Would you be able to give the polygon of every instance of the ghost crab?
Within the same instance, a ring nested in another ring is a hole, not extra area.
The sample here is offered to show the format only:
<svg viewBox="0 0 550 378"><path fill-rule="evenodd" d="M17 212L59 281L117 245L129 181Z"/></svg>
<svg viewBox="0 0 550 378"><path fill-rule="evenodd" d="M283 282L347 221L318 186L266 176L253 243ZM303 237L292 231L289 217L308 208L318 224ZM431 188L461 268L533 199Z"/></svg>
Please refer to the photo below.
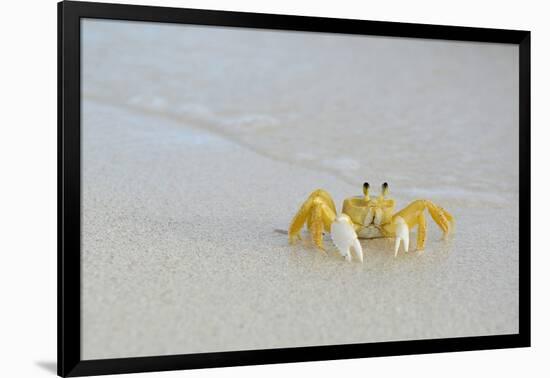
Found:
<svg viewBox="0 0 550 378"><path fill-rule="evenodd" d="M351 261L350 249L353 248L359 260L363 262L363 251L358 238L368 239L379 238L395 238L394 255L397 256L402 241L404 252L409 250L409 231L413 228L418 226L416 250L423 250L425 246L427 224L425 214L425 209L446 236L454 229L454 219L452 215L441 207L428 200L415 200L398 212L394 212L395 201L387 197L389 190L387 182L383 184L380 195L372 197L368 194L370 187L368 183L363 184L363 196L358 196L346 198L343 203L342 214L337 215L334 201L328 192L322 189L314 190L302 205L292 220L288 230L289 242L294 243L296 239L300 239L300 231L305 223L311 235L312 240L319 249L324 250L323 241L323 232L329 232L333 242L341 254L346 260Z"/></svg>

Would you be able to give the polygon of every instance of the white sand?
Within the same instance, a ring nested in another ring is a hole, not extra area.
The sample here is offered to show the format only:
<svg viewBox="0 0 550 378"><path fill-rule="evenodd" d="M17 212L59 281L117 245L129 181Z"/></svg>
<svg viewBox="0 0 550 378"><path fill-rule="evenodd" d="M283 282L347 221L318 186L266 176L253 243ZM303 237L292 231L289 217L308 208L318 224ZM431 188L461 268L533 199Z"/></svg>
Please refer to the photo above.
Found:
<svg viewBox="0 0 550 378"><path fill-rule="evenodd" d="M83 22L83 121L82 350L84 359L136 356L513 333L518 331L517 49L506 45L324 35L98 21ZM331 192L339 207L344 197L359 194L364 180L375 186L387 180L400 208L414 198L427 197L448 208L457 217L457 234L446 243L434 223L429 221L427 250L394 257L390 240L363 241L366 264L343 262L333 251L328 258L306 243L291 247L281 232L311 190L321 186Z"/></svg>

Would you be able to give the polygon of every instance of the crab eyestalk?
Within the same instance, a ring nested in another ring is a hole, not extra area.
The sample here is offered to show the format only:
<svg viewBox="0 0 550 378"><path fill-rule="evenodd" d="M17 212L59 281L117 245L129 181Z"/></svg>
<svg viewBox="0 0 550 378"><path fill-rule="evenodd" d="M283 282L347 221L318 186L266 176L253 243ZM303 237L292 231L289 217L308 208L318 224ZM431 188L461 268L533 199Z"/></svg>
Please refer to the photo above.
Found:
<svg viewBox="0 0 550 378"><path fill-rule="evenodd" d="M383 199L389 192L389 187L387 182L385 182L382 184L381 191L381 198Z"/></svg>
<svg viewBox="0 0 550 378"><path fill-rule="evenodd" d="M367 201L369 201L370 200L369 191L370 186L368 182L365 182L363 185L364 200Z"/></svg>

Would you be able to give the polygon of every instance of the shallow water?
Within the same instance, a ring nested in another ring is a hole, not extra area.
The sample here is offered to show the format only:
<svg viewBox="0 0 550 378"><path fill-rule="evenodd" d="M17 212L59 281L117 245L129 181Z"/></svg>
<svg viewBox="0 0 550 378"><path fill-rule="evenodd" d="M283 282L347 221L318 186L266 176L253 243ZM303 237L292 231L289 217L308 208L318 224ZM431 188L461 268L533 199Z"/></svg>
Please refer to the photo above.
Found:
<svg viewBox="0 0 550 378"><path fill-rule="evenodd" d="M205 128L265 156L314 169L322 169L355 186L367 180L378 184L386 180L403 191L442 195L454 199L458 189L469 196L503 204L517 199L518 185L518 73L518 50L509 45L274 31L87 20L84 24L83 75L83 93L85 97Z"/></svg>
<svg viewBox="0 0 550 378"><path fill-rule="evenodd" d="M518 270L518 179L517 48L508 45L453 42L87 20L83 22L82 60L83 314L83 358L116 357L511 333L517 332ZM399 208L422 196L446 207L457 218L457 233L446 242L430 220L426 251L393 256L390 240L362 241L367 263L344 263L331 248L328 257L314 250L306 237L304 243L289 247L282 232L303 199L319 186L331 192L338 206L345 197L360 193L363 180L375 186L386 180Z"/></svg>

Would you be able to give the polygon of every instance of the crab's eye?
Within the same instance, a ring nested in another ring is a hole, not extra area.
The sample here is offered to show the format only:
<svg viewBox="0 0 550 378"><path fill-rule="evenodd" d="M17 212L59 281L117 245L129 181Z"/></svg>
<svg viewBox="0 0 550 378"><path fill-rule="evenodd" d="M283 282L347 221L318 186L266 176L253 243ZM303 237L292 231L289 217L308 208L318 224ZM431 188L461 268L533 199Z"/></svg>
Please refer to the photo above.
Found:
<svg viewBox="0 0 550 378"><path fill-rule="evenodd" d="M384 182L382 185L382 193L383 195L387 194L388 190L389 187L387 182Z"/></svg>
<svg viewBox="0 0 550 378"><path fill-rule="evenodd" d="M368 183L369 182L365 182L363 185L363 192L365 196L368 196L369 188L370 187Z"/></svg>

